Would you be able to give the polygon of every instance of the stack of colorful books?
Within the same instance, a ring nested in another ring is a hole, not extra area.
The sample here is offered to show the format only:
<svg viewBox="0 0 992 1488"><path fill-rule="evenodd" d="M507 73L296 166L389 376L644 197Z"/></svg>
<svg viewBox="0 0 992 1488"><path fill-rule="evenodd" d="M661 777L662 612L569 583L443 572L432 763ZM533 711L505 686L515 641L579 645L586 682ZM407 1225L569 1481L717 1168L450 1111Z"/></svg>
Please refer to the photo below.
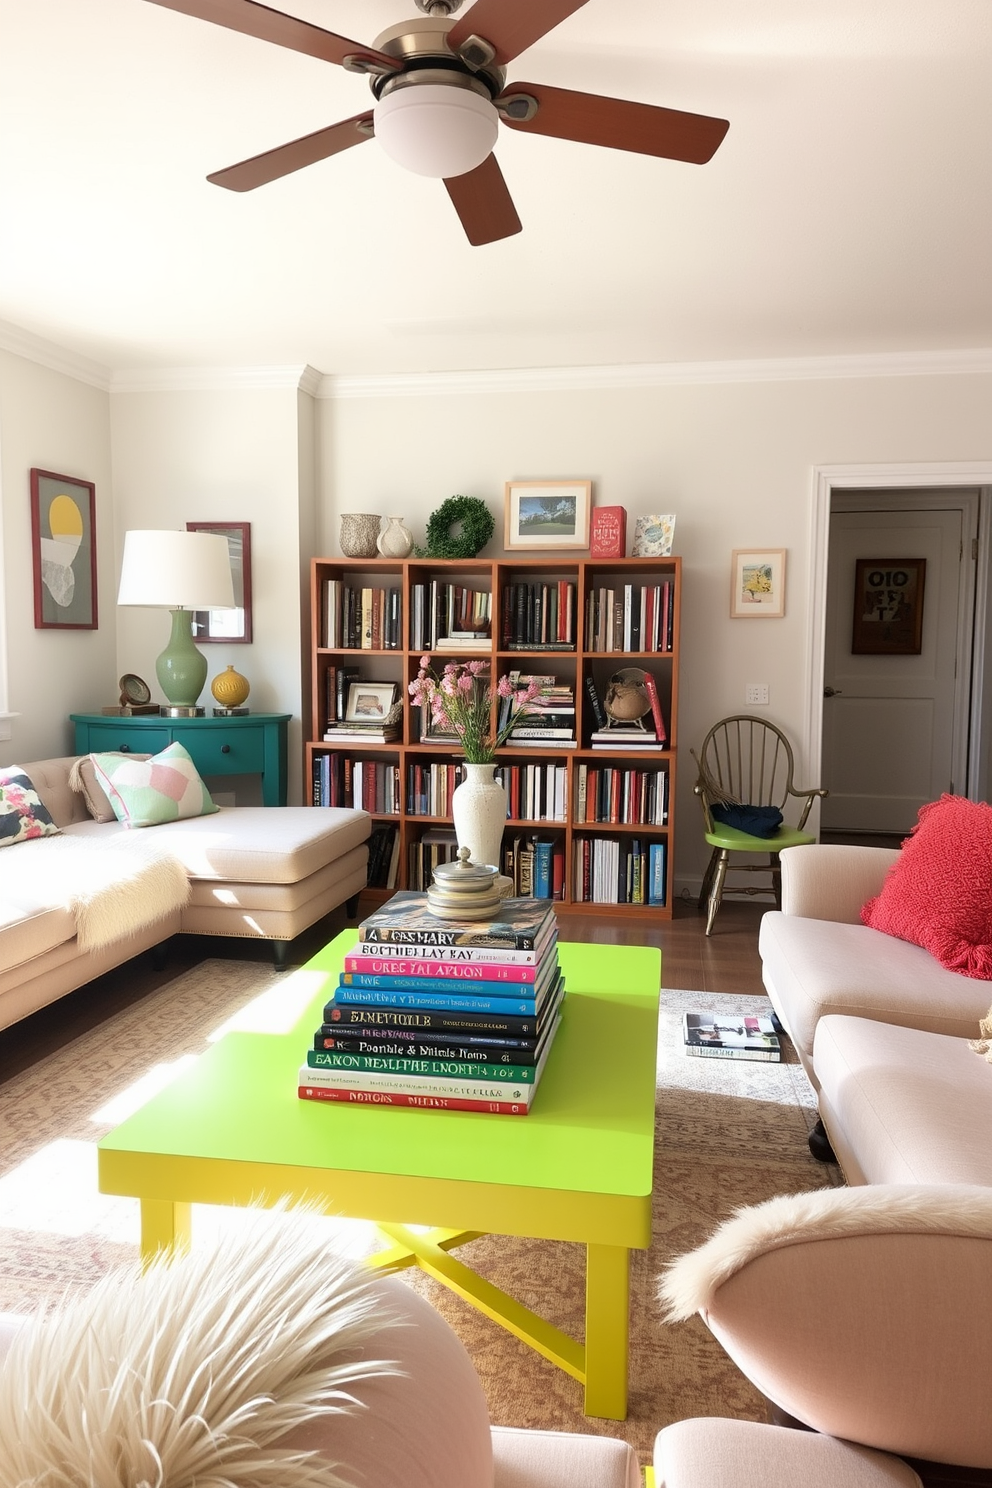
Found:
<svg viewBox="0 0 992 1488"><path fill-rule="evenodd" d="M442 922L429 911L425 892L401 891L359 925L359 938L349 955L299 1074L298 1096L309 1100L525 1115L529 1112L561 1019L565 987L558 961L556 920L551 904L527 898L503 900L498 921Z"/></svg>

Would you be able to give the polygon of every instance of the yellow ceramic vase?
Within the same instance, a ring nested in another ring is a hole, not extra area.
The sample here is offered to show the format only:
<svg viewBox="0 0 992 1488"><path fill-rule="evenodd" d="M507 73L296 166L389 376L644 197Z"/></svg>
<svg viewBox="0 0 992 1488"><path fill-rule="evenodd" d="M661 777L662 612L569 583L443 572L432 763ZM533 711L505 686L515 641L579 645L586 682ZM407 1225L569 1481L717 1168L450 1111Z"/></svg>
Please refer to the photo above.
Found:
<svg viewBox="0 0 992 1488"><path fill-rule="evenodd" d="M211 692L219 706L227 708L241 707L250 694L250 685L246 678L235 670L234 666L229 664L224 672L217 675L211 685Z"/></svg>

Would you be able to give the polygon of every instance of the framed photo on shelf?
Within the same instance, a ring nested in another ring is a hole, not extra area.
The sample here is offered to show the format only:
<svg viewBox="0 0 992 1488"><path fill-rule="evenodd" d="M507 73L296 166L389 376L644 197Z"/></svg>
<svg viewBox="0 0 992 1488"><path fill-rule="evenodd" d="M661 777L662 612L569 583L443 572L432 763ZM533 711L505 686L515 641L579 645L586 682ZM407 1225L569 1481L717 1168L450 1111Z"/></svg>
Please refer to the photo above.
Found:
<svg viewBox="0 0 992 1488"><path fill-rule="evenodd" d="M852 654L877 655L917 655L921 653L926 559L856 559L852 644Z"/></svg>
<svg viewBox="0 0 992 1488"><path fill-rule="evenodd" d="M359 682L350 682L344 722L372 723L384 720L396 700L397 683Z"/></svg>
<svg viewBox="0 0 992 1488"><path fill-rule="evenodd" d="M785 582L786 550L740 549L732 552L731 618L782 618L785 612Z"/></svg>
<svg viewBox="0 0 992 1488"><path fill-rule="evenodd" d="M232 609L217 609L193 612L193 633L195 642L252 643L252 598L250 523L186 522L186 530L220 534L227 538L236 606Z"/></svg>
<svg viewBox="0 0 992 1488"><path fill-rule="evenodd" d="M30 491L35 628L98 629L97 604L95 486L90 482L34 468L30 469Z"/></svg>
<svg viewBox="0 0 992 1488"><path fill-rule="evenodd" d="M588 480L516 481L506 483L504 545L507 550L583 550L589 548L592 481Z"/></svg>

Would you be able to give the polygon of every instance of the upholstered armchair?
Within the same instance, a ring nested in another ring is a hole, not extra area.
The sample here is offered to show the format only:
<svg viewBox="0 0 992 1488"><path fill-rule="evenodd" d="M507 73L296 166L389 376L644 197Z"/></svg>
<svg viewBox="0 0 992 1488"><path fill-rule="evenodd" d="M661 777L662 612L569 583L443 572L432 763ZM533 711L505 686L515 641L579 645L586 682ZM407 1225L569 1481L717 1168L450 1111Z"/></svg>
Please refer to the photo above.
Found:
<svg viewBox="0 0 992 1488"><path fill-rule="evenodd" d="M654 1447L657 1488L793 1488L902 1488L926 1482L991 1482L992 1466L992 1190L968 1186L878 1185L784 1196L738 1212L701 1247L673 1263L661 1281L660 1294L668 1321L684 1320L698 1313L736 1364L767 1398L778 1424L700 1419L680 1422L661 1431Z"/></svg>
<svg viewBox="0 0 992 1488"><path fill-rule="evenodd" d="M0 1483L91 1482L185 1488L235 1481L242 1488L517 1488L640 1488L636 1454L622 1441L590 1435L491 1428L481 1383L461 1342L436 1310L400 1278L382 1278L328 1254L324 1232L305 1223L276 1228L249 1221L243 1231L148 1269L113 1273L80 1299L59 1304L42 1317L0 1317Z"/></svg>

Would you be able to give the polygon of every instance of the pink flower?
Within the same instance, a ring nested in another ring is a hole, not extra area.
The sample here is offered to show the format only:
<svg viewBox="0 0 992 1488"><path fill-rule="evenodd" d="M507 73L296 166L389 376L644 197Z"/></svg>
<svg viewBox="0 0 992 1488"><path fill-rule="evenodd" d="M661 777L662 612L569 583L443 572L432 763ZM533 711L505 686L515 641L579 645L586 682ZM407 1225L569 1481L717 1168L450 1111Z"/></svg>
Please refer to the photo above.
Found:
<svg viewBox="0 0 992 1488"><path fill-rule="evenodd" d="M504 698L508 698L514 695L514 689L509 677L504 675L499 678L496 690L499 697Z"/></svg>

